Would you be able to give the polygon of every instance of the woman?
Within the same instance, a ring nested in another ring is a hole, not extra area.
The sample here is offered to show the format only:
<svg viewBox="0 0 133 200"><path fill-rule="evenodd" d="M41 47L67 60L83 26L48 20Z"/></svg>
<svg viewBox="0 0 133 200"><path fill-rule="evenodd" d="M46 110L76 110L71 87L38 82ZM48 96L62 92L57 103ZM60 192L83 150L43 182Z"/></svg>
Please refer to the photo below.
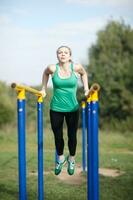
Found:
<svg viewBox="0 0 133 200"><path fill-rule="evenodd" d="M67 169L69 175L73 175L75 168L75 159L77 140L77 133L79 114L79 107L78 102L76 97L77 85L77 75L79 74L83 83L85 96L89 93L87 73L81 64L74 64L71 60L71 55L72 53L70 48L66 46L62 46L57 49L57 53L58 63L49 65L45 70L43 74L43 79L42 81L43 85L42 92L43 96L46 96L47 85L49 77L51 74L53 85L53 96L50 105L50 116L51 126L54 134L56 150L58 155L58 160L55 166L55 175L59 175L67 159L68 166ZM64 119L65 118L67 126L68 144L69 154L66 160L64 153L63 125Z"/></svg>

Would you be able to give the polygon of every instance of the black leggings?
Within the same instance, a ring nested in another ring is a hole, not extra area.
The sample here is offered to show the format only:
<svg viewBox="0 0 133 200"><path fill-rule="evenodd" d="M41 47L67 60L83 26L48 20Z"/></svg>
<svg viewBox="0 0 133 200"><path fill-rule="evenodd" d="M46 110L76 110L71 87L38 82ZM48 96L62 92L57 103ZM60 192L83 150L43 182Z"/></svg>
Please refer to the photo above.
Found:
<svg viewBox="0 0 133 200"><path fill-rule="evenodd" d="M58 112L50 110L50 114L51 126L54 134L56 150L58 155L63 155L64 147L63 130L63 126L64 118L65 118L67 126L68 143L69 153L72 156L74 156L76 152L77 140L77 132L78 124L79 114L79 110L78 110L74 112Z"/></svg>

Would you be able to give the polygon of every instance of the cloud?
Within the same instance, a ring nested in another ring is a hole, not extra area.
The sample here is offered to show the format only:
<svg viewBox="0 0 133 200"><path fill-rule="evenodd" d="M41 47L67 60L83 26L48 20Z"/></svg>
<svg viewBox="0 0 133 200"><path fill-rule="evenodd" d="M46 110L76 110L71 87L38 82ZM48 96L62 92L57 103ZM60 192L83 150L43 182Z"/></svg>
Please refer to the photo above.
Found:
<svg viewBox="0 0 133 200"><path fill-rule="evenodd" d="M61 36L67 36L76 37L74 36L81 34L79 35L84 35L86 33L91 33L97 30L103 23L99 18L95 18L90 19L87 19L83 21L67 23L64 23L56 25L56 27L54 27L50 30L48 30L48 34L53 34L57 35L57 34ZM58 31L59 30L61 31Z"/></svg>
<svg viewBox="0 0 133 200"><path fill-rule="evenodd" d="M65 0L66 2L71 4L72 3L80 4L84 5L93 6L97 6L101 5L105 6L120 7L118 6L122 7L120 6L126 6L130 7L128 6L133 6L133 1L131 0L116 0L118 1L114 0Z"/></svg>
<svg viewBox="0 0 133 200"><path fill-rule="evenodd" d="M1 15L0 16L0 24L1 26L10 24L12 20L11 19L8 15L3 15L5 14Z"/></svg>
<svg viewBox="0 0 133 200"><path fill-rule="evenodd" d="M87 51L90 46L96 41L96 33L100 30L106 25L108 16L96 17L91 17L87 19L76 22L62 23L57 23L50 27L42 28L23 28L18 25L14 25L12 21L8 15L0 15L0 22L1 23L0 32L0 80L4 80L8 82L15 82L13 81L29 84L37 84L41 83L41 79L42 73L44 69L48 64L57 62L56 55L56 49L61 45L67 45L72 48L73 56L73 60L76 62L86 63L88 59L87 56Z"/></svg>
<svg viewBox="0 0 133 200"><path fill-rule="evenodd" d="M30 15L29 11L28 10L15 7L12 7L11 12L16 15L19 16L21 16L26 17Z"/></svg>
<svg viewBox="0 0 133 200"><path fill-rule="evenodd" d="M1 21L3 24L0 29L0 79L5 80L9 82L15 81L19 82L23 82L31 84L32 83L40 83L41 74L43 70L48 64L57 62L56 55L56 50L60 45L65 44L69 45L73 51L73 57L74 61L78 62L82 61L86 59L86 50L91 44L92 40L95 41L95 32L101 27L103 23L102 19L98 20L98 18L94 19L90 19L74 23L70 22L71 23L59 23L50 28L37 29L35 28L30 29L26 28L22 28L11 23L9 26L7 18L0 17Z"/></svg>

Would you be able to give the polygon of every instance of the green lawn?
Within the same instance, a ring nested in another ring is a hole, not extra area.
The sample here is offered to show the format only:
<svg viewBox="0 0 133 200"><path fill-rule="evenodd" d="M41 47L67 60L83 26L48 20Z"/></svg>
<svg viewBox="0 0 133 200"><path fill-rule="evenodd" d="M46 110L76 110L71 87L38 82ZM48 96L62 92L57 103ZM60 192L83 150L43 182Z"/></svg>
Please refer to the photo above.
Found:
<svg viewBox="0 0 133 200"><path fill-rule="evenodd" d="M106 168L117 169L124 172L124 174L120 176L116 177L106 177L100 174L100 200L132 200L133 194L133 134L127 133L122 135L118 133L112 133L108 131L107 133L104 132L100 132L99 137L99 162L100 168ZM45 171L44 180L45 200L70 200L68 199L77 200L86 200L86 174L83 173L81 174L82 184L71 184L61 180L53 174L54 164L54 146L53 135L50 130L45 130L44 157L44 167ZM0 130L0 200L14 200L18 199L18 171L17 148L17 133L14 128L9 128L4 131ZM37 178L36 174L37 170L37 136L33 126L27 133L27 174L27 190L28 200L32 200L37 199ZM76 156L77 165L80 166L81 164L81 140L81 129L78 132L78 137L77 158ZM66 139L65 150L66 156L68 152L67 147L67 141ZM73 176L70 178L73 179Z"/></svg>

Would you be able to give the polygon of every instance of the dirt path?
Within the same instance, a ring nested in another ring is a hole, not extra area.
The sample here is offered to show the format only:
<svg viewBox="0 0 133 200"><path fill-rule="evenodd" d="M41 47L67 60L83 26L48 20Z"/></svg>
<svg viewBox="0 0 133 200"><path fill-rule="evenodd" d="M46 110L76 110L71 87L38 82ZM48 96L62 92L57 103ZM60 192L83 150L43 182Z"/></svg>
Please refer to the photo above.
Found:
<svg viewBox="0 0 133 200"><path fill-rule="evenodd" d="M78 166L76 167L74 175L70 176L70 174L69 176L67 172L67 168L65 165L64 168L62 170L61 174L57 175L59 176L54 175L54 172L52 171L46 171L45 170L44 175L52 174L58 179L66 183L74 185L80 185L84 182L86 181L85 175L84 177L83 174L81 166ZM122 175L126 172L121 171L117 169L103 168L99 168L99 174L107 177L112 177L114 178ZM33 172L29 172L29 176L38 176L38 173L35 171L31 171Z"/></svg>
<svg viewBox="0 0 133 200"><path fill-rule="evenodd" d="M86 178L82 176L82 168L80 167L76 167L75 174L72 176L68 175L67 170L66 168L63 168L62 173L56 177L59 179L62 181L63 181L69 184L80 185L87 180L86 179ZM99 169L99 174L104 176L111 177L116 177L121 175L125 173L124 172L116 169L102 168Z"/></svg>
<svg viewBox="0 0 133 200"><path fill-rule="evenodd" d="M74 175L70 176L69 174L68 176L67 170L66 166L65 169L64 167L60 175L57 176L58 180L59 178L60 180L65 182L66 183L74 185L81 185L82 184L84 180L82 176L82 169L78 167L76 167Z"/></svg>
<svg viewBox="0 0 133 200"><path fill-rule="evenodd" d="M104 168L100 168L99 170L99 174L105 176L111 177L115 177L123 175L125 172L123 171L121 171L117 169Z"/></svg>

